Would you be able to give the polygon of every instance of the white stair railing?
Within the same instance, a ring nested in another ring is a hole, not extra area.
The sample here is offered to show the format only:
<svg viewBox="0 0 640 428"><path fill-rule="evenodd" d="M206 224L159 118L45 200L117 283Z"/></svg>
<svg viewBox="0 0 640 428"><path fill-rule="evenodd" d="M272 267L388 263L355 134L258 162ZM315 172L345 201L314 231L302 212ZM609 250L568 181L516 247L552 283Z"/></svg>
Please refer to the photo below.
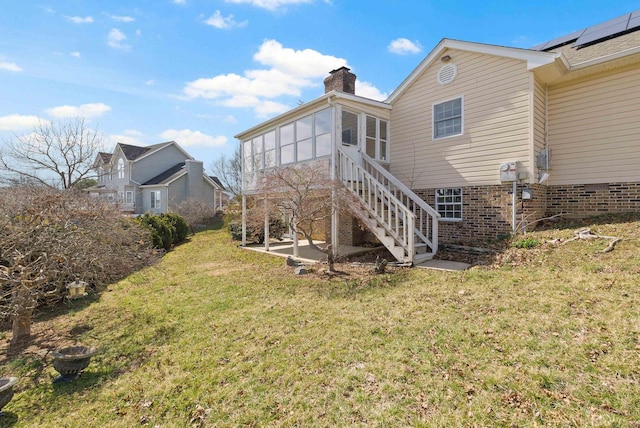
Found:
<svg viewBox="0 0 640 428"><path fill-rule="evenodd" d="M404 249L404 261L415 261L414 258L431 258L438 251L438 225L439 213L430 206L393 175L366 154L359 153L360 159L356 160L338 147L338 176L343 183L353 194L357 196L369 212L396 242L400 246ZM421 255L416 256L416 247L422 247Z"/></svg>
<svg viewBox="0 0 640 428"><path fill-rule="evenodd" d="M405 205L416 217L416 235L419 241L427 245L431 255L435 255L438 249L438 221L440 214L393 175L374 160L366 154L362 153L363 168L369 174L382 184L385 188Z"/></svg>
<svg viewBox="0 0 640 428"><path fill-rule="evenodd" d="M415 254L416 218L415 214L385 186L342 150L338 149L339 171L340 179L347 189L357 197L367 210L370 216L376 219L378 225L384 229L388 235L392 237L397 245L403 249L402 260L413 262Z"/></svg>
<svg viewBox="0 0 640 428"><path fill-rule="evenodd" d="M354 159L338 147L338 176L342 182L353 194L357 196L372 218L376 220L378 226L384 229L388 235L394 239L394 244L403 249L402 260L413 262L431 258L438 251L438 225L439 213L430 206L393 175L366 154L358 153L359 159Z"/></svg>

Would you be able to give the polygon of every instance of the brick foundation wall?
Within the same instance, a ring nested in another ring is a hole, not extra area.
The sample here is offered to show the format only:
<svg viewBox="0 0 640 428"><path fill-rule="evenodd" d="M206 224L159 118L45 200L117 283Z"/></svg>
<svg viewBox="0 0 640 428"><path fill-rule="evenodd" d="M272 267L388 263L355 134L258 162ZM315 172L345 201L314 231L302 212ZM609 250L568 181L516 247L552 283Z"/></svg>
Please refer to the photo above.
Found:
<svg viewBox="0 0 640 428"><path fill-rule="evenodd" d="M340 213L339 217L338 234L339 245L356 246L365 242L368 236L366 228L360 225L359 221L355 217L348 213ZM325 225L325 239L327 243L331 243L331 226L330 221L327 221Z"/></svg>
<svg viewBox="0 0 640 428"><path fill-rule="evenodd" d="M512 185L508 183L503 185L481 186L468 186L462 188L462 221L439 221L439 242L454 244L471 244L494 239L512 232ZM538 219L543 217L546 209L545 187L540 185L531 185L526 186L533 191L533 198L524 202L524 215L528 224ZM419 189L413 191L435 209L435 195L436 189ZM517 220L521 221L523 212L521 194L522 186L518 186Z"/></svg>
<svg viewBox="0 0 640 428"><path fill-rule="evenodd" d="M640 183L604 183L602 184L570 185L556 185L547 187L547 215L566 214L570 216L587 216L607 213L640 211Z"/></svg>

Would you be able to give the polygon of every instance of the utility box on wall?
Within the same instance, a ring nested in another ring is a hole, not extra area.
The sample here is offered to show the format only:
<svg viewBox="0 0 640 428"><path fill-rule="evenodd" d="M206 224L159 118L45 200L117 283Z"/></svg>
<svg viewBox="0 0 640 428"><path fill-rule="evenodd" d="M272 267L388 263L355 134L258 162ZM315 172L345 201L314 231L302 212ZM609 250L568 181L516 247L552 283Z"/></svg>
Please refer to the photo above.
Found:
<svg viewBox="0 0 640 428"><path fill-rule="evenodd" d="M518 181L518 161L511 161L509 162L505 162L500 165L500 181L505 182L513 182Z"/></svg>

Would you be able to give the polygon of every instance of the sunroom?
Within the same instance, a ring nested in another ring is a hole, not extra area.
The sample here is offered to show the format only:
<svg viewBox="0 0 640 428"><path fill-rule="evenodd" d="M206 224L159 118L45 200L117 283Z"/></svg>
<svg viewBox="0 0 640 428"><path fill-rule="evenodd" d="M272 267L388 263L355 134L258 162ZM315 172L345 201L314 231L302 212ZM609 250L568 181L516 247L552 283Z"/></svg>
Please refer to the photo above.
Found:
<svg viewBox="0 0 640 428"><path fill-rule="evenodd" d="M257 183L260 176L271 169L292 166L305 163L319 163L326 167L327 176L337 180L337 146L356 159L362 151L373 159L384 165L389 161L389 125L390 107L386 104L342 92L332 91L321 97L240 134L236 137L241 141L243 162L242 167L242 187L243 201L247 196L262 192ZM337 242L337 236L333 236L331 242Z"/></svg>

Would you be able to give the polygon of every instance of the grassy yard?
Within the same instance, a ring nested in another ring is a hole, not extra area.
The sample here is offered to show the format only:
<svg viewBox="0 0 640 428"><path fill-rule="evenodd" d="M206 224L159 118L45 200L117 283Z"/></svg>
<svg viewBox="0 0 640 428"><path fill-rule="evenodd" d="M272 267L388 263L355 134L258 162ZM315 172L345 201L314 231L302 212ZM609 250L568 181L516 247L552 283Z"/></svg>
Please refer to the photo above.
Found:
<svg viewBox="0 0 640 428"><path fill-rule="evenodd" d="M612 252L599 253L609 242L601 240L576 241L562 245L545 243L552 238L571 238L574 227L535 232L529 236L542 242L533 249L510 249L492 266L481 266L459 273L406 269L379 276L341 276L330 281L315 274L295 276L282 259L237 249L224 230L203 232L165 256L160 263L112 286L93 302L74 302L64 314L42 318L33 329L38 336L22 355L4 355L0 374L20 376L17 392L0 424L19 427L253 426L640 426L640 222L628 218L615 222L600 221L592 226L594 233L623 237ZM80 379L69 385L51 385L56 374L46 349L53 341L97 346L102 350ZM6 342L9 332L0 335Z"/></svg>

